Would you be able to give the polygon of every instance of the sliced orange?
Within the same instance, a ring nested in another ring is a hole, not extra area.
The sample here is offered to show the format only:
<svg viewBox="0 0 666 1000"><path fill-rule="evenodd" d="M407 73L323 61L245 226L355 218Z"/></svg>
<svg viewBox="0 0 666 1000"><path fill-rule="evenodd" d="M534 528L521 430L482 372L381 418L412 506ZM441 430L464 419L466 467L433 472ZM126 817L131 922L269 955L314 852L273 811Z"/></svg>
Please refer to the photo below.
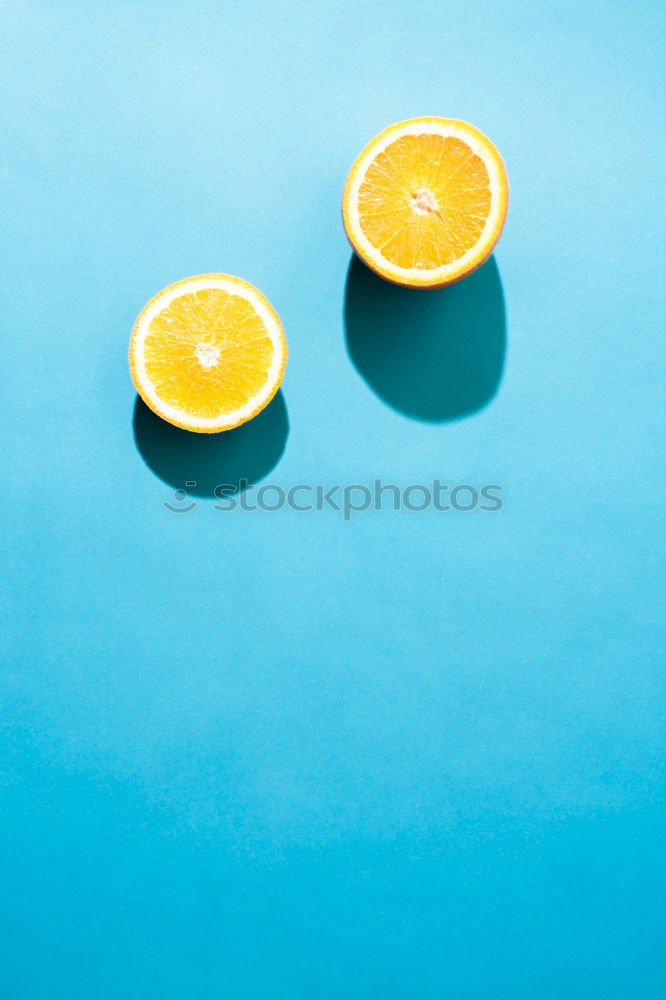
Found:
<svg viewBox="0 0 666 1000"><path fill-rule="evenodd" d="M282 380L287 358L286 339L278 315L262 293L243 279L221 274L210 274L185 279L165 288L148 302L137 319L131 335L129 354L131 375L138 393L152 410L168 422L188 430L207 433L228 430L254 417L271 401Z"/></svg>
<svg viewBox="0 0 666 1000"><path fill-rule="evenodd" d="M388 127L368 143L352 166L343 194L343 224L352 247L368 266L389 281L411 287L440 287L462 279L482 264L490 255L502 231L508 207L509 188L504 164L495 146L475 127L457 120L424 117L409 120Z"/></svg>

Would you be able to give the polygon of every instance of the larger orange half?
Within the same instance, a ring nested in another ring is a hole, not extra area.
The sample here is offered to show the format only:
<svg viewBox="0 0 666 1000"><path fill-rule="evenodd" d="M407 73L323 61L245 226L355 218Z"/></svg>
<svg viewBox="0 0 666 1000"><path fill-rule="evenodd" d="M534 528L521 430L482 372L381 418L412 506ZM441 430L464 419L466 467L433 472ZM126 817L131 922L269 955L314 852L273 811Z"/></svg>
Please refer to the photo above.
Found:
<svg viewBox="0 0 666 1000"><path fill-rule="evenodd" d="M462 121L428 117L408 120L386 128L364 148L351 169L343 194L343 222L351 245L366 264L387 280L411 287L441 287L466 277L489 257L501 233L507 213L509 190L504 164L496 148L478 129Z"/></svg>

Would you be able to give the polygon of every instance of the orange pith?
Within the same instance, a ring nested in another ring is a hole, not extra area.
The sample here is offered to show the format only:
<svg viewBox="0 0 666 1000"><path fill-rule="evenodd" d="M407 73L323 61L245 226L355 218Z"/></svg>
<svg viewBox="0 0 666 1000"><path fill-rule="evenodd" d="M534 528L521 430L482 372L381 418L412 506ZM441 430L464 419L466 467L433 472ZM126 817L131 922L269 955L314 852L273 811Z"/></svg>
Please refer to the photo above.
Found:
<svg viewBox="0 0 666 1000"><path fill-rule="evenodd" d="M247 300L218 289L206 289L193 293L188 293L177 298L152 321L145 342L146 371L160 398L166 403L183 409L194 416L210 418L229 413L247 403L259 390L266 380L273 356L273 345L260 318Z"/></svg>

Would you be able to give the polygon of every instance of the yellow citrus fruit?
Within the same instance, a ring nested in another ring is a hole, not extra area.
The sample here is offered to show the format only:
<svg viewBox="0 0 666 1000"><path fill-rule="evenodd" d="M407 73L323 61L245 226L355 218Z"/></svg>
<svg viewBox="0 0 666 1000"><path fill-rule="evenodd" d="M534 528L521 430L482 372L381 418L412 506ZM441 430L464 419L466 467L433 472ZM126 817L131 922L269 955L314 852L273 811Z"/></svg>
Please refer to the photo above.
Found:
<svg viewBox="0 0 666 1000"><path fill-rule="evenodd" d="M168 422L191 431L210 433L228 430L256 416L273 398L282 380L287 358L287 344L279 317L263 294L245 280L222 274L208 274L182 280L165 288L148 302L136 320L130 340L129 356L131 375L138 393L152 410Z"/></svg>
<svg viewBox="0 0 666 1000"><path fill-rule="evenodd" d="M478 129L461 121L432 117L411 119L388 127L368 143L356 160L346 182L342 202L344 227L352 247L367 265L388 281L411 287L440 287L458 281L476 269L489 257L501 233L507 213L509 192L505 166L496 148Z"/></svg>

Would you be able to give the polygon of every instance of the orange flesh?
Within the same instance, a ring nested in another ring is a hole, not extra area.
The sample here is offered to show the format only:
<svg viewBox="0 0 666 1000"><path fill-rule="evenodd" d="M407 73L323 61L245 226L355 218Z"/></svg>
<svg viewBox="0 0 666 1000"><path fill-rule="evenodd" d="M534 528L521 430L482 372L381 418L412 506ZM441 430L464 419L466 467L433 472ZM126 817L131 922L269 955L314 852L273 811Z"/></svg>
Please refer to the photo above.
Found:
<svg viewBox="0 0 666 1000"><path fill-rule="evenodd" d="M221 289L205 289L179 296L152 320L145 341L145 370L160 400L183 410L196 418L213 418L227 414L243 406L259 392L266 382L273 358L274 348L263 322L250 302L240 296L231 294Z"/></svg>
<svg viewBox="0 0 666 1000"><path fill-rule="evenodd" d="M360 225L369 242L391 263L402 268L433 269L457 260L478 241L490 210L491 200L488 171L482 160L461 139L433 134L406 135L389 144L369 166L359 190L358 207Z"/></svg>

